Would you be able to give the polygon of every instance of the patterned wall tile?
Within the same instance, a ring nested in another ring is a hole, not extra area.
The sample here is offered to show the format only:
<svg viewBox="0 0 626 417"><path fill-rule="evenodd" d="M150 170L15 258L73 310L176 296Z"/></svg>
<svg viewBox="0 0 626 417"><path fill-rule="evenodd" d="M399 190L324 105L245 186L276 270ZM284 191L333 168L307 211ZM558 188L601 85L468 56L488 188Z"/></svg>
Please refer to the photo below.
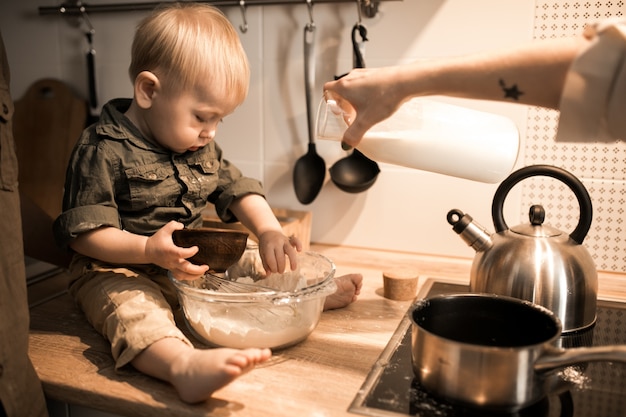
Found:
<svg viewBox="0 0 626 417"><path fill-rule="evenodd" d="M626 236L624 232L623 216L626 205L626 143L622 142L607 144L581 144L555 143L554 138L559 115L558 111L530 107L528 114L528 120L525 155L525 165L538 164L550 164L566 169L579 178L590 193L594 209L592 226L584 242L600 270L626 272ZM624 1L583 1L537 0L535 11L534 39L543 39L580 35L585 25L604 18L625 16L626 8ZM546 210L546 223L563 231L572 231L578 222L579 208L575 196L568 188L555 180L543 177L534 177L523 182L521 217L523 222L528 222L527 216L528 208L533 204L542 204Z"/></svg>
<svg viewBox="0 0 626 417"><path fill-rule="evenodd" d="M626 183L621 182L598 180L582 181L591 198L593 207L593 215L591 227L583 243L591 254L598 269L606 271L623 271L626 264L625 214L626 208ZM520 213L523 223L528 223L528 211L531 205L540 204L545 208L546 218L544 224L570 234L576 227L579 221L580 209L576 196L567 186L555 179L541 176L529 178L522 183L522 207Z"/></svg>
<svg viewBox="0 0 626 417"><path fill-rule="evenodd" d="M558 111L541 108L530 108L528 114L528 129L526 141L525 156L525 164L549 164L558 166L569 171L581 179L601 179L621 181L626 180L626 142L617 142L608 144L594 143L575 143L555 142L554 137L556 132L558 119Z"/></svg>

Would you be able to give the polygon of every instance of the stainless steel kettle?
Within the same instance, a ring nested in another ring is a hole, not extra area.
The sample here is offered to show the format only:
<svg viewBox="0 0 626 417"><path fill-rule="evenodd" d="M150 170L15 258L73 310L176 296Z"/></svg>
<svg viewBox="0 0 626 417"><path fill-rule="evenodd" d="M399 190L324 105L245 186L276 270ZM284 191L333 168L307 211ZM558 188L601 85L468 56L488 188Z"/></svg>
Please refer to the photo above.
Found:
<svg viewBox="0 0 626 417"><path fill-rule="evenodd" d="M564 335L581 332L592 328L596 319L597 287L597 272L592 258L582 243L591 225L592 217L592 204L588 192L580 181L572 174L558 167L547 165L534 165L522 168L514 172L502 182L496 191L492 205L492 215L496 233L491 235L467 214L455 209L447 213L447 220L466 243L477 251L471 268L470 291L510 296L530 301L552 310L562 322ZM508 192L520 181L533 176L548 176L559 180L566 184L576 195L580 208L579 222L574 231L569 234L543 224L545 212L541 205L532 205L529 214L530 224L524 224L509 228L503 217L503 203Z"/></svg>

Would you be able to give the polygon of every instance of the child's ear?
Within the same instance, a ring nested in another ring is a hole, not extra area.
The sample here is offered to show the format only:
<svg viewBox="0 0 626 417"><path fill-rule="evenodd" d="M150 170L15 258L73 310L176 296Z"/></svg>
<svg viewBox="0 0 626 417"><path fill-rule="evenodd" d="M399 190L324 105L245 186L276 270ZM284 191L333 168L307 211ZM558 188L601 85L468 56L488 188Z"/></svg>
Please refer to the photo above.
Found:
<svg viewBox="0 0 626 417"><path fill-rule="evenodd" d="M134 83L134 99L140 108L147 109L152 106L152 101L161 87L160 81L155 74L149 71L142 71L137 76Z"/></svg>

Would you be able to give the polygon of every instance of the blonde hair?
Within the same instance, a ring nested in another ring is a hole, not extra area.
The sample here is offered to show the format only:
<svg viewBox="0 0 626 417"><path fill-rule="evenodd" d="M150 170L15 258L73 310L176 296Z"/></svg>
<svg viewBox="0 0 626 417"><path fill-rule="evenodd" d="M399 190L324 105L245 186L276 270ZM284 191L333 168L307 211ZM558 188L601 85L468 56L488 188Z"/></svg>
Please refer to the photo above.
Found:
<svg viewBox="0 0 626 417"><path fill-rule="evenodd" d="M226 94L239 102L244 100L248 91L250 72L247 58L235 29L222 12L213 6L196 3L173 3L163 7L159 7L138 25L132 45L131 60L129 74L133 82L141 71L152 71L170 91L188 91L200 85L209 85L218 92Z"/></svg>

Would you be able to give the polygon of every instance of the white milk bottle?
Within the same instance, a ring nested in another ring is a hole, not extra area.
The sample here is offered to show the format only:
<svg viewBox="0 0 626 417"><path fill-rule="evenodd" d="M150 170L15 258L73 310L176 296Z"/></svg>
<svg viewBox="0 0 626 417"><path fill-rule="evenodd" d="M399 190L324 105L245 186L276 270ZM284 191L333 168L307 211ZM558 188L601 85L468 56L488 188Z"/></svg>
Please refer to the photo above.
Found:
<svg viewBox="0 0 626 417"><path fill-rule="evenodd" d="M373 126L364 136L357 148L372 160L487 183L498 183L508 176L514 167L519 149L519 132L513 121L503 116L466 108L419 97L407 101L389 118ZM317 138L340 141L347 126L348 115L342 111L335 101L322 99L317 116Z"/></svg>

